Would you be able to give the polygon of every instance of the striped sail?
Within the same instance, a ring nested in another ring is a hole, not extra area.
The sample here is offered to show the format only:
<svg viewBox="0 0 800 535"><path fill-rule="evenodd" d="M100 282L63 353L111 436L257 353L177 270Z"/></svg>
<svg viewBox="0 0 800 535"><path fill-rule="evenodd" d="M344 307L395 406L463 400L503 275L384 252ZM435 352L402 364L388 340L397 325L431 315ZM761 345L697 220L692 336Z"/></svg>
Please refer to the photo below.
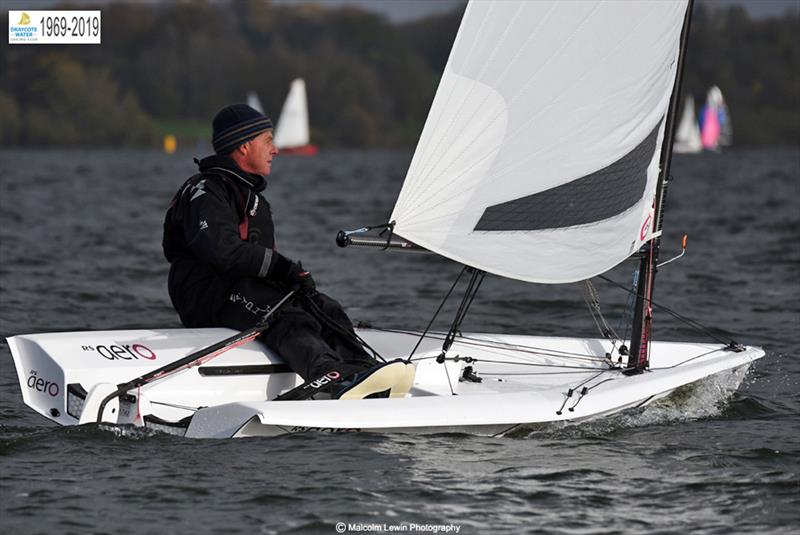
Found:
<svg viewBox="0 0 800 535"><path fill-rule="evenodd" d="M397 234L445 257L503 276L538 283L562 283L580 280L602 273L625 259L651 237L652 210L666 115L676 75L680 38L687 1L519 1L472 1L468 6L415 153L392 214Z"/></svg>

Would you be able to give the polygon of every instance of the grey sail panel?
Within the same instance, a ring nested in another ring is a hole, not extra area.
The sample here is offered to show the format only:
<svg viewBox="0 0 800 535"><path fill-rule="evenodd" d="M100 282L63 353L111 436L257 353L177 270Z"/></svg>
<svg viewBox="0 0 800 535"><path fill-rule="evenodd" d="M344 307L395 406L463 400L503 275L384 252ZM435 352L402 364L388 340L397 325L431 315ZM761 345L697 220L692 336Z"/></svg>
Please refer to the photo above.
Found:
<svg viewBox="0 0 800 535"><path fill-rule="evenodd" d="M570 227L598 222L619 215L632 207L643 197L647 183L647 170L655 152L660 122L649 135L630 152L609 166L568 183L531 195L487 207L475 227L476 231L530 231Z"/></svg>

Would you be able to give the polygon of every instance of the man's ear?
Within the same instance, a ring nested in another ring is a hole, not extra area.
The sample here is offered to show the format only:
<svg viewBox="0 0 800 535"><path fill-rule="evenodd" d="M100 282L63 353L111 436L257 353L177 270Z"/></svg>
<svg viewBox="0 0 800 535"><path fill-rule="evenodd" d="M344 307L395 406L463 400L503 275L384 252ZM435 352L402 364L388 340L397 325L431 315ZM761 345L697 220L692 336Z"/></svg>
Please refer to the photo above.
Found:
<svg viewBox="0 0 800 535"><path fill-rule="evenodd" d="M242 157L246 156L249 151L249 141L247 142L242 144L237 147L233 152L235 154Z"/></svg>

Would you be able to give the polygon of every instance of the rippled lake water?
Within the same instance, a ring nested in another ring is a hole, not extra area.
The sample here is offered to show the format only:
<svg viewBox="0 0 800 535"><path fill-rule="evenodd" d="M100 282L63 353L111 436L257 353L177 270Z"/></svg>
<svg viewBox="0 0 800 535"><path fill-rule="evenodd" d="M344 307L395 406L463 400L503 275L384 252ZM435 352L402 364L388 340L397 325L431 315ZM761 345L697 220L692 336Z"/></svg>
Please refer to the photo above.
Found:
<svg viewBox="0 0 800 535"><path fill-rule="evenodd" d="M15 533L334 533L340 521L348 532L405 527L407 533L432 533L439 526L458 526L461 533L796 533L800 525L800 373L797 345L800 340L800 215L800 150L742 150L675 157L667 207L663 258L677 250L681 233L689 233L688 256L660 270L655 299L705 324L726 329L742 342L764 347L768 355L753 366L736 394L729 391L734 379L725 377L687 388L661 404L595 422L529 428L499 439L447 434L430 436L309 434L235 440L194 440L94 426L56 427L24 405L5 336L35 332L180 326L166 293L167 266L160 249L162 217L172 193L194 169L189 151L168 156L156 152L0 150L0 407L0 528ZM387 221L412 153L406 152L324 151L315 158L278 157L267 193L276 219L278 246L311 270L321 288L344 303L351 316L378 326L422 329L460 269L454 263L432 256L336 248L335 231ZM464 325L464 330L594 337L594 325L576 287L531 285L487 277ZM655 317L656 339L702 341L703 337L665 316ZM606 314L614 323L623 311L625 294L598 281ZM625 264L609 275L627 284L634 265Z"/></svg>

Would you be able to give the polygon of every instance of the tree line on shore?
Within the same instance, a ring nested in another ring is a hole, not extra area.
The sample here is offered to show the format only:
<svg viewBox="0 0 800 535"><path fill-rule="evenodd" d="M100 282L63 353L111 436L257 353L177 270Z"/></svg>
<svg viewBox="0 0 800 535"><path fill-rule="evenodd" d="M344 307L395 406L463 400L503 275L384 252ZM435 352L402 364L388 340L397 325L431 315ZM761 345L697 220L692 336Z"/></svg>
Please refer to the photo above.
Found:
<svg viewBox="0 0 800 535"><path fill-rule="evenodd" d="M292 78L306 78L314 143L324 146L367 147L408 147L417 142L463 12L463 4L449 14L433 16L403 24L393 24L380 15L352 7L274 4L260 0L230 2L102 4L102 45L5 45L0 50L0 144L6 146L157 146L168 132L189 140L209 137L211 116L224 104L244 100L247 93L255 90L268 113L276 120ZM800 145L800 40L796 39L800 18L796 15L753 21L740 6L723 8L697 4L694 13L683 89L701 103L710 85L721 87L732 116L737 145Z"/></svg>

